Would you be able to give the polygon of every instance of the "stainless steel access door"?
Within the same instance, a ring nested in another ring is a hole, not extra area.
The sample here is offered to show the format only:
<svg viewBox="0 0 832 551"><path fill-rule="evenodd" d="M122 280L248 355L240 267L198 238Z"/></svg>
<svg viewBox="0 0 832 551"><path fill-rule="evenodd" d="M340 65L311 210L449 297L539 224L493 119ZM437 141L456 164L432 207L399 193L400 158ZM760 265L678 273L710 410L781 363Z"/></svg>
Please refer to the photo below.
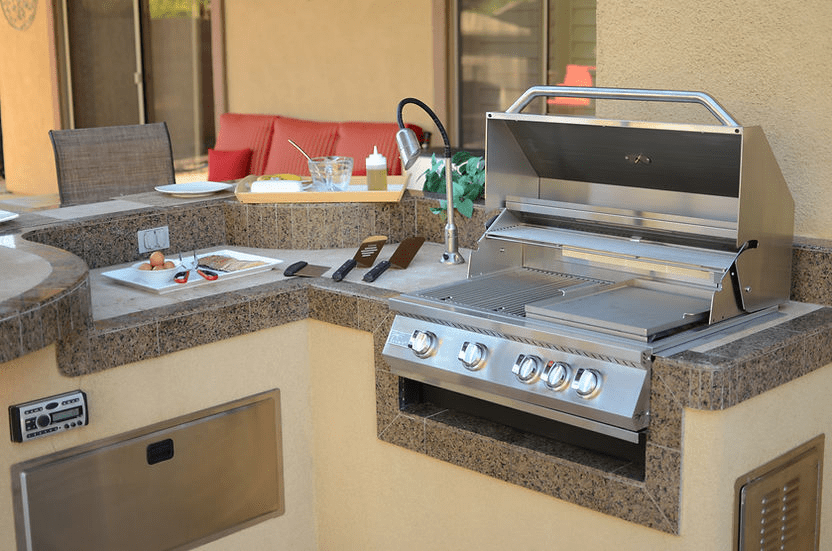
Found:
<svg viewBox="0 0 832 551"><path fill-rule="evenodd" d="M148 551L190 548L251 524L284 513L281 448L279 390L267 392L102 441L21 463L11 467L18 549L29 551L47 550Z"/></svg>

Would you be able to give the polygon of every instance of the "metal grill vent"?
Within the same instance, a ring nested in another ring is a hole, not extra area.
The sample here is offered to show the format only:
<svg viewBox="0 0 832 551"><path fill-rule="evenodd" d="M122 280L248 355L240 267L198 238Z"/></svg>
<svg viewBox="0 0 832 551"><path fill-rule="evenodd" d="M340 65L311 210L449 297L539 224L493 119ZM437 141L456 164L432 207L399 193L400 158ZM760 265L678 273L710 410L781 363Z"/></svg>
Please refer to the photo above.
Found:
<svg viewBox="0 0 832 551"><path fill-rule="evenodd" d="M800 492L800 478L793 478L762 497L761 501L758 505L761 513L760 528L760 549L765 551L792 548L799 536L797 532L800 514L799 504L801 499Z"/></svg>
<svg viewBox="0 0 832 551"><path fill-rule="evenodd" d="M738 525L739 530L736 549L740 551L814 551L818 550L823 435L737 480L740 519Z"/></svg>

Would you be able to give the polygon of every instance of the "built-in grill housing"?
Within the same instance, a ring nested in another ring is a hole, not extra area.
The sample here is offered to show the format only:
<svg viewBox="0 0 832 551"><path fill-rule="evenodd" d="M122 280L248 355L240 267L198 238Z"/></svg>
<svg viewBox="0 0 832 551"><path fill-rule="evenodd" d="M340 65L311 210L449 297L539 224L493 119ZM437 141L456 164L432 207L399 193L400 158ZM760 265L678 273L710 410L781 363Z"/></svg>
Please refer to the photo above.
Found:
<svg viewBox="0 0 832 551"><path fill-rule="evenodd" d="M761 128L738 126L712 97L698 93L636 90L538 87L531 89L506 112L486 115L486 208L498 212L471 255L467 280L401 296L390 302L398 313L383 352L396 375L634 443L649 423L650 366L654 354L681 350L766 317L789 297L793 216L793 201ZM535 97L570 94L597 98L699 102L716 114L722 125L674 124L526 114L522 110Z"/></svg>

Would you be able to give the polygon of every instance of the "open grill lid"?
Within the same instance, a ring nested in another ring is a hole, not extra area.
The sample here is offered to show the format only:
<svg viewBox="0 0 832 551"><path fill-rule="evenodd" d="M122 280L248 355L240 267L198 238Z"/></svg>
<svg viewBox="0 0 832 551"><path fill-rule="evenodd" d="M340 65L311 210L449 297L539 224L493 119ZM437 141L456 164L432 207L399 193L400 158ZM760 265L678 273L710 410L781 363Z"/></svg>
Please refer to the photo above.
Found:
<svg viewBox="0 0 832 551"><path fill-rule="evenodd" d="M740 127L713 98L702 93L598 88L536 87L529 90L507 112L486 114L486 207L505 209L486 231L471 259L468 277L519 267L599 278L618 286L620 296L653 297L659 307L678 293L691 296L698 309L704 299L709 323L769 307L789 300L794 203L763 132L759 127ZM575 96L595 98L702 103L722 125L676 124L528 114L519 112L534 98L542 96ZM527 315L561 320L565 306L529 306ZM656 290L658 284L678 285L678 290ZM615 296L607 291L599 296Z"/></svg>

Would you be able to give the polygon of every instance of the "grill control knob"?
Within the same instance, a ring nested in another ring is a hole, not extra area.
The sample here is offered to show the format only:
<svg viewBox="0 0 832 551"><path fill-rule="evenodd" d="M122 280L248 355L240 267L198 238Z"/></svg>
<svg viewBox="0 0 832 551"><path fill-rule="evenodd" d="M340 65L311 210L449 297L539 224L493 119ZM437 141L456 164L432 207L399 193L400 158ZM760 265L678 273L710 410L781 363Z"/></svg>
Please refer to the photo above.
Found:
<svg viewBox="0 0 832 551"><path fill-rule="evenodd" d="M562 362L549 362L547 369L543 377L546 384L551 390L562 390L568 386L571 370L569 364Z"/></svg>
<svg viewBox="0 0 832 551"><path fill-rule="evenodd" d="M579 396L587 398L592 396L599 390L601 382L600 375L595 371L581 368L577 370L574 381L570 387L575 390Z"/></svg>
<svg viewBox="0 0 832 551"><path fill-rule="evenodd" d="M462 347L458 355L458 358L466 369L473 371L477 370L483 366L487 351L486 346L480 343L469 342L465 342Z"/></svg>
<svg viewBox="0 0 832 551"><path fill-rule="evenodd" d="M408 347L412 349L415 354L420 357L428 357L435 349L437 341L436 336L431 332L427 331L415 330L412 334L408 343Z"/></svg>
<svg viewBox="0 0 832 551"><path fill-rule="evenodd" d="M542 361L539 357L532 355L523 355L519 355L511 371L516 375L518 379L522 382L530 384L534 382L540 374Z"/></svg>

